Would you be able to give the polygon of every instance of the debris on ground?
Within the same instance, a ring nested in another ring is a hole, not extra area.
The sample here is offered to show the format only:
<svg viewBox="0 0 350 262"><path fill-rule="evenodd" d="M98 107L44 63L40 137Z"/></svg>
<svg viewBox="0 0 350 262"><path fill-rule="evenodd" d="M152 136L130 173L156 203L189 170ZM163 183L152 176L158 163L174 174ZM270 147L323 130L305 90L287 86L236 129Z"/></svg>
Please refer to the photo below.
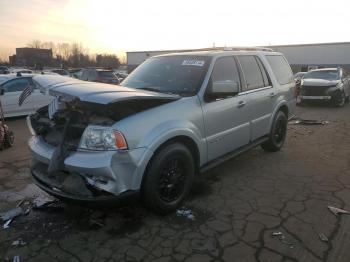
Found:
<svg viewBox="0 0 350 262"><path fill-rule="evenodd" d="M180 208L182 209L177 209L176 211L176 215L179 216L185 217L191 220L195 220L194 214L193 214L192 210L184 208Z"/></svg>
<svg viewBox="0 0 350 262"><path fill-rule="evenodd" d="M0 213L0 216L3 221L7 221L16 217L24 213L23 209L21 207L17 207L15 208L10 210L2 213Z"/></svg>
<svg viewBox="0 0 350 262"><path fill-rule="evenodd" d="M280 236L284 234L281 232L274 232L273 231L272 236Z"/></svg>
<svg viewBox="0 0 350 262"><path fill-rule="evenodd" d="M103 222L96 219L90 218L89 223L90 221L90 227L94 227L92 226L96 225L100 227L104 227L105 225Z"/></svg>
<svg viewBox="0 0 350 262"><path fill-rule="evenodd" d="M7 221L6 221L3 226L3 229L8 229L10 224L12 221L12 219L11 219Z"/></svg>
<svg viewBox="0 0 350 262"><path fill-rule="evenodd" d="M306 125L324 125L329 123L329 121L321 120L317 120L301 119L295 119L297 120L290 121L289 124L295 125L299 124Z"/></svg>
<svg viewBox="0 0 350 262"><path fill-rule="evenodd" d="M33 206L34 204L33 208L37 209L41 209L44 208L49 205L55 202L57 202L57 200L47 197L41 196L40 196L36 198L33 201Z"/></svg>
<svg viewBox="0 0 350 262"><path fill-rule="evenodd" d="M328 208L333 214L337 216L339 214L348 214L349 212L345 210L338 208L330 206L328 206Z"/></svg>
<svg viewBox="0 0 350 262"><path fill-rule="evenodd" d="M324 242L328 242L328 238L327 237L324 233L320 233L319 236L320 240Z"/></svg>
<svg viewBox="0 0 350 262"><path fill-rule="evenodd" d="M12 246L25 246L27 243L24 241L20 239L16 240L12 242Z"/></svg>
<svg viewBox="0 0 350 262"><path fill-rule="evenodd" d="M277 232L273 232L272 235L272 237L277 237L278 235L278 237L281 242L282 243L289 246L289 248L294 248L294 247L293 243L292 243L288 241L287 241L285 236L282 232L278 231Z"/></svg>

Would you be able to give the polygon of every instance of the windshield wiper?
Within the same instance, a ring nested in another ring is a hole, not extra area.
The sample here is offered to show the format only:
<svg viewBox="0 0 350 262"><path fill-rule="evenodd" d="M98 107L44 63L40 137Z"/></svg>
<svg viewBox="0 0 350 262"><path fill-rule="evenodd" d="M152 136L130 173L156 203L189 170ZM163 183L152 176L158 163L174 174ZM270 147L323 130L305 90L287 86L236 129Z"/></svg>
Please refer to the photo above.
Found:
<svg viewBox="0 0 350 262"><path fill-rule="evenodd" d="M163 92L161 92L159 89L150 87L144 87L142 88L137 88L140 89L149 91L158 92L165 93Z"/></svg>
<svg viewBox="0 0 350 262"><path fill-rule="evenodd" d="M156 88L148 87L145 87L141 88L137 88L140 89L150 91L161 93L173 95L179 95L175 93L170 91L166 91L160 90Z"/></svg>

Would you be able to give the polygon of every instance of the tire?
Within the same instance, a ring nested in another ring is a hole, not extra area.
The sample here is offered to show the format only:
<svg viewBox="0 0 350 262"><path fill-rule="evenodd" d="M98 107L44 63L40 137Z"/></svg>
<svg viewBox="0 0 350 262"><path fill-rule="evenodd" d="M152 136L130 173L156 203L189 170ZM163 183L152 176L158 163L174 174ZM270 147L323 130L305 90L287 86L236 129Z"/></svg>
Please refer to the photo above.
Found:
<svg viewBox="0 0 350 262"><path fill-rule="evenodd" d="M165 214L174 211L182 202L188 194L192 186L195 174L195 166L194 159L189 149L181 143L172 143L161 148L153 157L146 171L145 178L142 184L141 195L145 205L154 211L159 214Z"/></svg>
<svg viewBox="0 0 350 262"><path fill-rule="evenodd" d="M286 137L287 129L287 124L288 120L287 117L284 112L280 111L279 111L276 116L273 122L271 130L269 135L269 139L260 146L266 151L272 152L276 152L280 150L282 147L284 143Z"/></svg>
<svg viewBox="0 0 350 262"><path fill-rule="evenodd" d="M338 107L343 107L345 105L346 101L346 96L344 92L342 92L339 99L336 101L335 102L335 106Z"/></svg>
<svg viewBox="0 0 350 262"><path fill-rule="evenodd" d="M14 143L14 133L11 131L7 131L9 132L5 133L4 139L4 143L5 147L12 147Z"/></svg>

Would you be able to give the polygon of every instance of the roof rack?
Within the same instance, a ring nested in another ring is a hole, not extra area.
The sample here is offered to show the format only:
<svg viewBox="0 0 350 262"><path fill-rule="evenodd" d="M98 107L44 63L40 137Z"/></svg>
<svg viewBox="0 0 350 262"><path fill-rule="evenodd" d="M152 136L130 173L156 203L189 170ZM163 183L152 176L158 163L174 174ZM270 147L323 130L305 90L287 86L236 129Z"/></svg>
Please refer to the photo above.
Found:
<svg viewBox="0 0 350 262"><path fill-rule="evenodd" d="M262 51L273 52L274 50L270 48L262 47L225 47L224 46L223 51Z"/></svg>

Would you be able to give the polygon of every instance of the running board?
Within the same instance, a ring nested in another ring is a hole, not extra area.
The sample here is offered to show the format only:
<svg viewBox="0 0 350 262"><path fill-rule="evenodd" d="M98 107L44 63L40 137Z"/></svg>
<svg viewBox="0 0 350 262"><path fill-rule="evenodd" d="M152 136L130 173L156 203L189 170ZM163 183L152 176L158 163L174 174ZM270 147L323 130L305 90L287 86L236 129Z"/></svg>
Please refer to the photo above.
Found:
<svg viewBox="0 0 350 262"><path fill-rule="evenodd" d="M201 167L200 170L201 173L205 172L212 168L217 166L225 162L230 159L235 157L255 147L261 144L269 139L268 136L264 136L254 141L231 152L226 154L223 156L213 160Z"/></svg>

